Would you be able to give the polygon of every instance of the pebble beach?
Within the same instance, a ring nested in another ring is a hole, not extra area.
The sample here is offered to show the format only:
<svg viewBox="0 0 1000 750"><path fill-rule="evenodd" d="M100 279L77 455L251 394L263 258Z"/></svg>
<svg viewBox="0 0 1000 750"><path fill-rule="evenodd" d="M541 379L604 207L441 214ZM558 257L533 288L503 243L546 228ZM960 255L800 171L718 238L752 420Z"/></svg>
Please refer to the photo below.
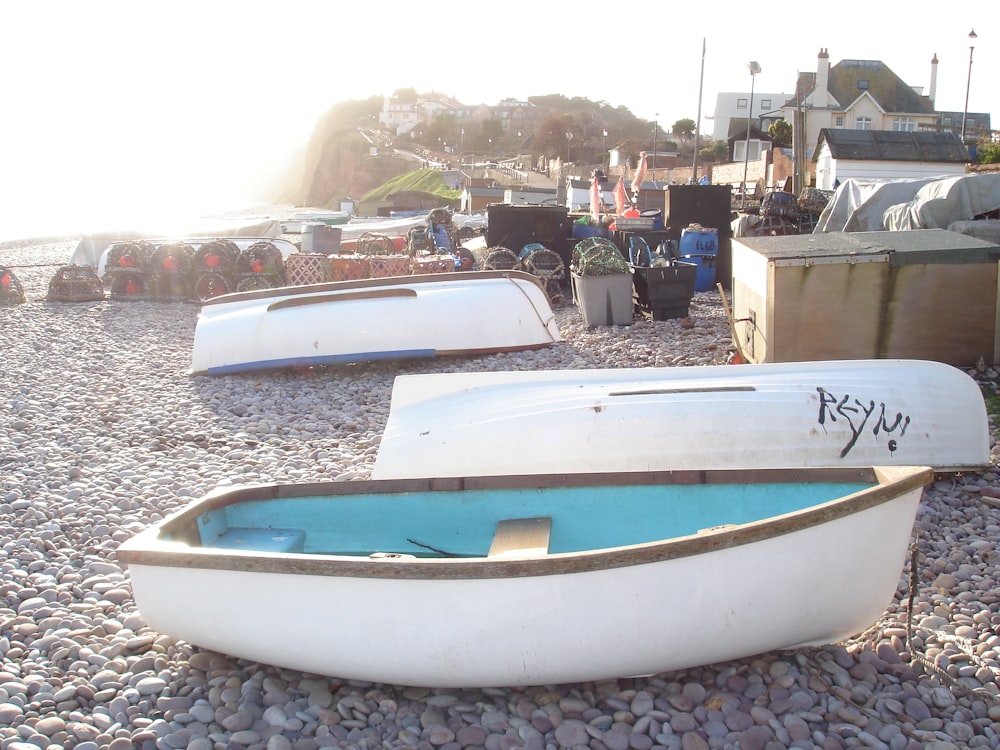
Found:
<svg viewBox="0 0 1000 750"><path fill-rule="evenodd" d="M369 479L388 414L393 379L397 374L493 370L722 365L730 352L730 330L718 293L696 293L687 319L634 322L633 326L588 328L569 302L554 308L564 341L543 350L479 357L392 362L210 378L188 375L198 305L181 303L100 301L67 303L45 301L48 281L76 248L75 238L1 243L0 264L15 270L29 301L0 309L3 332L0 371L0 750L70 749L217 750L411 749L769 750L860 747L902 750L1000 747L1000 477L995 446L993 465L981 472L939 476L925 491L895 598L872 628L844 643L779 652L643 678L521 688L436 689L367 683L297 672L208 651L149 629L133 601L128 572L116 561L119 543L216 487L236 484ZM988 391L996 392L997 372L970 370Z"/></svg>

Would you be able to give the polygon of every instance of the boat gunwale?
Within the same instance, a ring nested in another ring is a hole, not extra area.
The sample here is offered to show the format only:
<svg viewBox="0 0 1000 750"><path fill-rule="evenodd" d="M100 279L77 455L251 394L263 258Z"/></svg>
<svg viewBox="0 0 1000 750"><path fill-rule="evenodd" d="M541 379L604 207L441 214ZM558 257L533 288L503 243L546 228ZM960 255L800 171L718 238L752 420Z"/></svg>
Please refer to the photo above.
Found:
<svg viewBox="0 0 1000 750"><path fill-rule="evenodd" d="M673 471L468 477L256 485L217 490L121 544L117 558L126 566L132 565L351 578L443 580L513 578L574 574L663 562L733 548L789 534L851 516L889 502L914 489L922 488L934 478L933 470L923 465L879 467ZM371 557L329 555L317 553L275 553L194 546L160 539L163 533L195 530L199 514L241 502L316 496L324 497L354 494L361 486L365 495L444 491L658 484L668 485L739 484L751 478L757 483L832 482L878 482L871 487L799 510L740 525L712 527L690 535L619 547L544 555L522 559Z"/></svg>
<svg viewBox="0 0 1000 750"><path fill-rule="evenodd" d="M218 305L240 302L271 299L277 297L290 297L328 292L369 289L373 287L436 283L444 281L469 281L489 279L499 279L520 280L532 283L544 293L544 287L538 278L526 272L514 270L489 270L487 271L457 271L434 274L418 274L403 276L395 276L280 287L225 294L210 298L202 302L202 309Z"/></svg>

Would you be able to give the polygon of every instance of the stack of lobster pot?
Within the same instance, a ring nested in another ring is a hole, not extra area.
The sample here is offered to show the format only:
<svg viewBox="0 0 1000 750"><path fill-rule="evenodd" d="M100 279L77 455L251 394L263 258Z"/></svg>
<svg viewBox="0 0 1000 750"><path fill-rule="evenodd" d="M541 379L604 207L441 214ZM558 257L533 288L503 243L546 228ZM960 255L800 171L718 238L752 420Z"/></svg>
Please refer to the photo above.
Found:
<svg viewBox="0 0 1000 750"><path fill-rule="evenodd" d="M239 247L231 240L219 238L204 243L194 252L192 263L192 282L191 286L194 298L201 301L232 292L236 287L236 271L240 253Z"/></svg>
<svg viewBox="0 0 1000 750"><path fill-rule="evenodd" d="M262 240L253 243L241 252L237 261L237 284L236 291L248 291L281 287L285 284L283 256L280 251L271 241Z"/></svg>
<svg viewBox="0 0 1000 750"><path fill-rule="evenodd" d="M148 270L150 259L155 250L154 245L144 240L117 241L109 247L104 269L103 286L111 299L132 301L148 299L149 294L149 277Z"/></svg>
<svg viewBox="0 0 1000 750"><path fill-rule="evenodd" d="M147 266L149 275L148 286L149 299L163 301L188 301L191 297L191 273L193 266L194 248L189 244L182 241L164 243L156 248L150 256Z"/></svg>

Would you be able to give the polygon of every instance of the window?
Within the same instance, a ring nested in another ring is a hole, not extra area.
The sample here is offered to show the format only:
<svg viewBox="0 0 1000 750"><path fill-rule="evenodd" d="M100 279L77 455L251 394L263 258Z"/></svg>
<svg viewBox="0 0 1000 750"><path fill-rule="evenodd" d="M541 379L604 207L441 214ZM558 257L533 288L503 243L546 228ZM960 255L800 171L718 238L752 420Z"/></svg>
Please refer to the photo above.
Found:
<svg viewBox="0 0 1000 750"><path fill-rule="evenodd" d="M872 130L872 119L869 117L855 117L855 129L860 130Z"/></svg>
<svg viewBox="0 0 1000 750"><path fill-rule="evenodd" d="M837 115L835 118L835 127L839 128L843 128L844 124L844 115Z"/></svg>
<svg viewBox="0 0 1000 750"><path fill-rule="evenodd" d="M761 108L764 109L770 109L772 106L772 101L769 99L762 99L761 102Z"/></svg>
<svg viewBox="0 0 1000 750"><path fill-rule="evenodd" d="M947 126L950 126L954 124L953 119L951 116L945 116L943 119L943 124Z"/></svg>
<svg viewBox="0 0 1000 750"><path fill-rule="evenodd" d="M916 130L916 124L912 117L896 117L893 122L893 131L912 132Z"/></svg>
<svg viewBox="0 0 1000 750"><path fill-rule="evenodd" d="M869 81L864 79L860 79L857 84L858 90L869 90Z"/></svg>
<svg viewBox="0 0 1000 750"><path fill-rule="evenodd" d="M737 101L737 109L747 109L748 105L748 100L745 98L738 98Z"/></svg>

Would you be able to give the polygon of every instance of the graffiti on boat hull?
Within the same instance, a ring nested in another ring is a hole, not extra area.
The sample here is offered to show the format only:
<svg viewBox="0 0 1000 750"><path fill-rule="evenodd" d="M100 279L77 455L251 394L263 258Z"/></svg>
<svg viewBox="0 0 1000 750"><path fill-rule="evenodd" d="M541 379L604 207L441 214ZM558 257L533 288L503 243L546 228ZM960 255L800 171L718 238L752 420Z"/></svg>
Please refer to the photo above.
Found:
<svg viewBox="0 0 1000 750"><path fill-rule="evenodd" d="M904 436L910 423L910 417L897 411L893 417L891 409L887 409L886 404L872 400L865 402L849 394L839 396L821 387L816 387L820 397L818 423L822 426L842 420L847 424L852 435L840 453L841 458L847 456L863 435L869 431L876 441L883 434L888 436L887 447L891 454L898 448L898 439Z"/></svg>

